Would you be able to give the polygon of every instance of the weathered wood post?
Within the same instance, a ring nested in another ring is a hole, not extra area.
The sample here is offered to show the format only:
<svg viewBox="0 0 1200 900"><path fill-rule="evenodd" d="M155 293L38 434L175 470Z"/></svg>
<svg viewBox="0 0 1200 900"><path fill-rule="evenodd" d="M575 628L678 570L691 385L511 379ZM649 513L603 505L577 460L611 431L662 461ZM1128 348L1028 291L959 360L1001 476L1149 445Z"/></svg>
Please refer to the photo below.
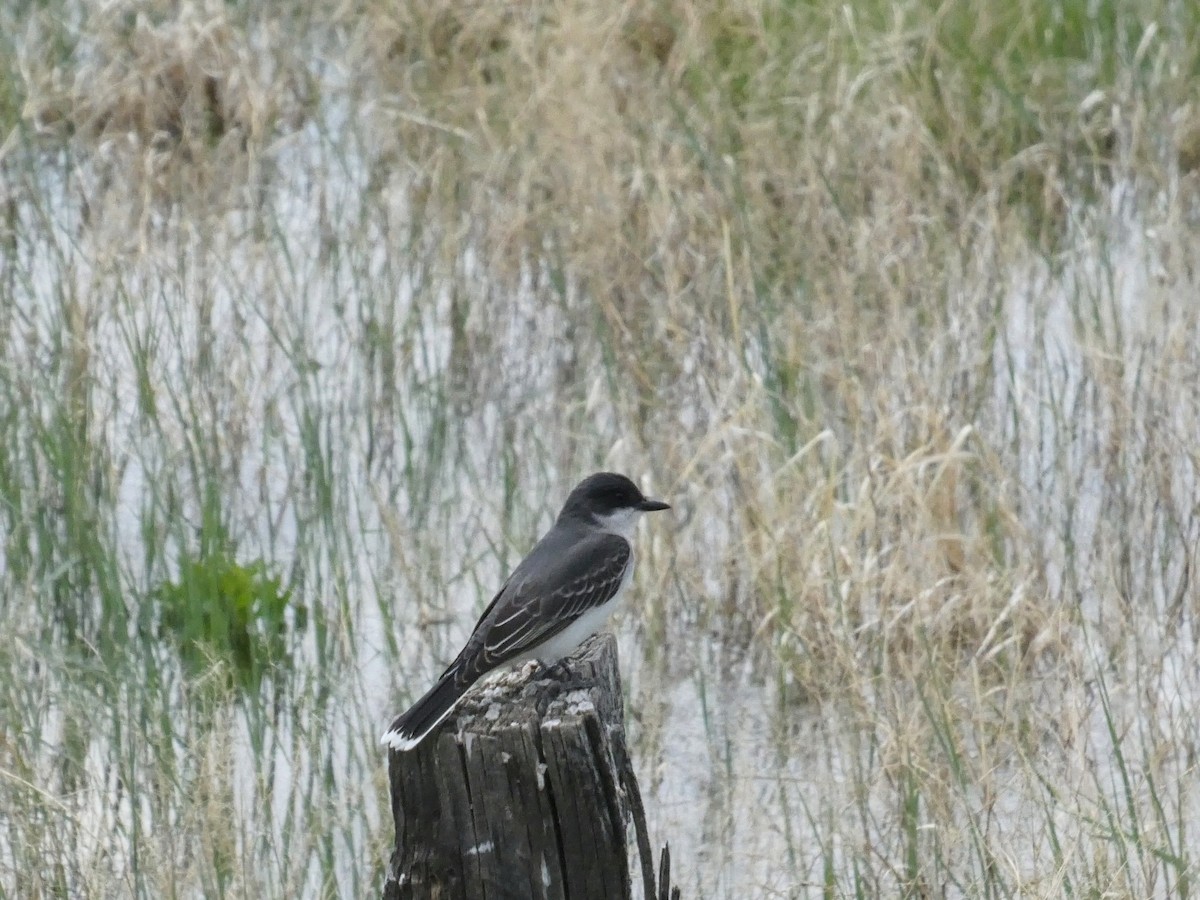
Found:
<svg viewBox="0 0 1200 900"><path fill-rule="evenodd" d="M383 892L383 900L628 900L632 898L626 824L635 824L645 898L678 897L678 889L670 893L665 851L657 885L640 797L625 744L623 706L614 638L599 634L550 675L529 679L520 670L476 688L445 723L415 750L389 753L389 778L396 839Z"/></svg>

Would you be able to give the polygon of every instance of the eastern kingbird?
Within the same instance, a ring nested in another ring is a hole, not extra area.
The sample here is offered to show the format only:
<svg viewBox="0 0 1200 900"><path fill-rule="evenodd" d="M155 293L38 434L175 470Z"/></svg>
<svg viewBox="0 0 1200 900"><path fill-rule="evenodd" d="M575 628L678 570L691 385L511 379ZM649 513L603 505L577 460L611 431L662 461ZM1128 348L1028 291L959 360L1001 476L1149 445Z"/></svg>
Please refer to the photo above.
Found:
<svg viewBox="0 0 1200 900"><path fill-rule="evenodd" d="M452 710L460 698L482 676L499 667L535 659L548 666L567 655L604 625L632 578L634 563L632 536L641 513L670 509L667 503L647 498L629 478L615 473L601 472L587 477L572 490L554 524L508 578L480 618L463 649L433 687L408 710L394 720L381 741L395 750L406 751L418 745Z"/></svg>

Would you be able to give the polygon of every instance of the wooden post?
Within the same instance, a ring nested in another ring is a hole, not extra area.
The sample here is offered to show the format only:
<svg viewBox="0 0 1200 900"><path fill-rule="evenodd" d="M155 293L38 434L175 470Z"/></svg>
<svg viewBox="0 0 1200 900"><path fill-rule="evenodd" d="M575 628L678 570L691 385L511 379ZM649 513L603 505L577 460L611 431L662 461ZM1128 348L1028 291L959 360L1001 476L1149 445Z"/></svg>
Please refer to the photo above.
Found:
<svg viewBox="0 0 1200 900"><path fill-rule="evenodd" d="M413 751L389 753L389 776L396 841L383 891L384 900L622 900L632 899L626 825L632 820L636 829L645 898L678 896L678 890L668 893L669 876L656 884L640 798L625 745L623 706L614 638L602 634L588 642L565 664L529 678L529 669L520 669L475 688L446 722Z"/></svg>

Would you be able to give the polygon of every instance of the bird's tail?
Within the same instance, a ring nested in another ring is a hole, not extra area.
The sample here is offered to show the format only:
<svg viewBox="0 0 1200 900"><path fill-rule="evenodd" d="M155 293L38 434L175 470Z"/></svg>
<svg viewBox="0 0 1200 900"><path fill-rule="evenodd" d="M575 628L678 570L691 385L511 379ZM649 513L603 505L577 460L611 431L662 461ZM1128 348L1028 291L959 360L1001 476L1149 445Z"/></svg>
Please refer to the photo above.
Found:
<svg viewBox="0 0 1200 900"><path fill-rule="evenodd" d="M446 672L432 688L405 712L396 718L382 737L382 743L397 751L406 751L415 747L440 723L446 718L470 685L456 678L457 670L452 668Z"/></svg>

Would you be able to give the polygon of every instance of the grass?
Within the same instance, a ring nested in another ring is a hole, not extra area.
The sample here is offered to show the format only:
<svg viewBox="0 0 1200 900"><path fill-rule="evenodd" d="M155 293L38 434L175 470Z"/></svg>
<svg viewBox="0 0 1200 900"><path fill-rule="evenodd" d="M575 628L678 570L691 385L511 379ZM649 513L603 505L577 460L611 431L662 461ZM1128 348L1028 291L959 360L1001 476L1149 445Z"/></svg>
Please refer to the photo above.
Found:
<svg viewBox="0 0 1200 900"><path fill-rule="evenodd" d="M11 5L0 12L7 87L0 91L0 583L0 897L364 896L376 893L391 838L380 727L426 685L579 475L602 466L626 470L677 508L642 534L637 600L619 621L632 741L657 839L669 840L685 897L1147 897L1194 893L1195 597L1198 324L1195 309L1197 13L1186 3L707 3L548 1L524 4L385 3L340 10L242 4Z"/></svg>

